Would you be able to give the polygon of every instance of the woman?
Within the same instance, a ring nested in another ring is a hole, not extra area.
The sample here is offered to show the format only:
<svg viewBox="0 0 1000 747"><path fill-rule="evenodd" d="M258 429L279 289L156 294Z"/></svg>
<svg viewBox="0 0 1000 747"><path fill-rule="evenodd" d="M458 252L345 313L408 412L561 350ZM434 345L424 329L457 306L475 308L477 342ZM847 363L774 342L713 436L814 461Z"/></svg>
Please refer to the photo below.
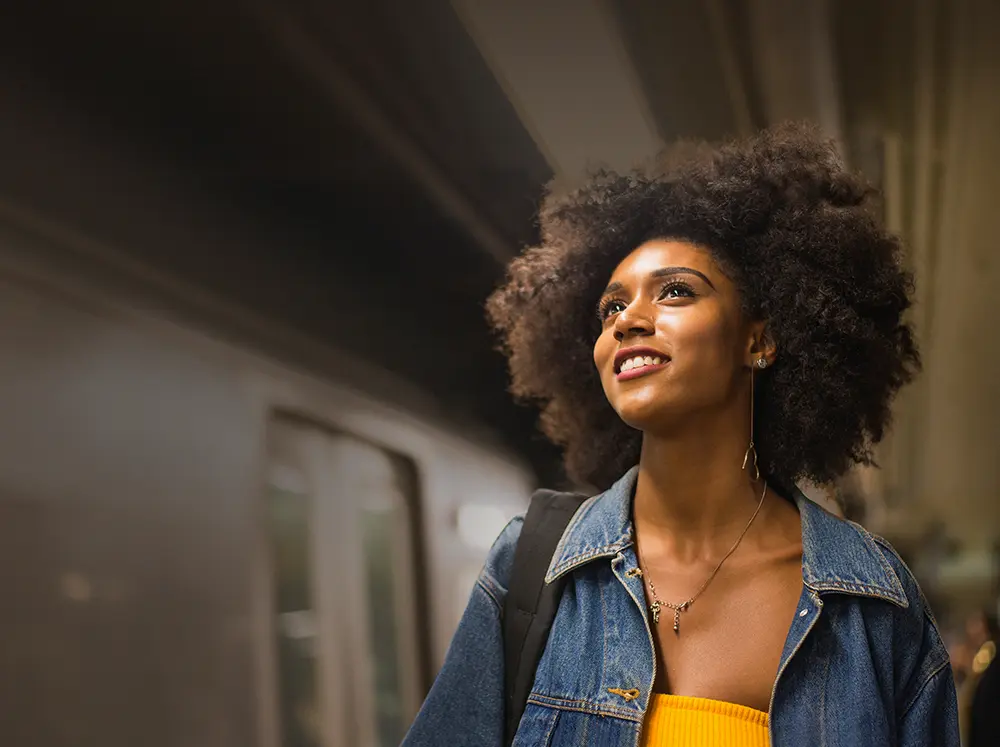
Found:
<svg viewBox="0 0 1000 747"><path fill-rule="evenodd" d="M542 424L548 436L563 446L569 476L604 490L583 504L570 523L552 559L547 578L569 577L513 744L522 745L958 745L955 693L947 652L912 575L885 541L820 509L795 488L796 480L829 481L870 458L889 421L891 398L919 367L918 353L903 314L910 303L911 279L900 267L900 243L880 227L868 208L870 188L844 168L833 147L807 128L788 126L713 150L696 146L628 176L602 172L568 198L548 197L541 213L542 243L513 262L507 283L490 299L489 312L509 357L515 395L543 405ZM522 520L513 520L493 547L440 673L404 745L499 745L503 743L503 668L501 612Z"/></svg>

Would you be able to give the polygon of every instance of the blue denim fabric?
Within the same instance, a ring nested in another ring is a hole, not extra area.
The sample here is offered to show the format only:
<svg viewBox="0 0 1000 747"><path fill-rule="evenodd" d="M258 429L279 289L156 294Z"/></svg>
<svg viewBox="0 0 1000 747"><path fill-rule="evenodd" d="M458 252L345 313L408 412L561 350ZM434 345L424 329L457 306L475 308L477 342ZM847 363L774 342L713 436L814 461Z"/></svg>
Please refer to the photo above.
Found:
<svg viewBox="0 0 1000 747"><path fill-rule="evenodd" d="M797 614L788 632L769 709L771 744L775 747L921 746L958 747L957 703L948 656L928 607L912 575L886 541L828 513L797 491L792 492L801 516L803 548L803 587ZM637 471L635 467L606 492L585 502L565 531L548 570L547 579L570 574L515 742L523 746L637 745L654 678L654 648L645 608L642 580L625 574L636 566L630 507ZM498 746L503 744L503 655L501 613L522 518L515 518L495 542L436 681L403 743L407 747L438 745ZM628 701L608 689L639 690L639 698Z"/></svg>

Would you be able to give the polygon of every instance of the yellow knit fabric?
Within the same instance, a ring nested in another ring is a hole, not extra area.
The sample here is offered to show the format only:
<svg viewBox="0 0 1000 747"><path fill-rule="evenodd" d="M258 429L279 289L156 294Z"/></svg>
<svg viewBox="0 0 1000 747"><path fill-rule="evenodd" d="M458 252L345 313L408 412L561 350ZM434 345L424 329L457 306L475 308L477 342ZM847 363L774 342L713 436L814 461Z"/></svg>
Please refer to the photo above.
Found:
<svg viewBox="0 0 1000 747"><path fill-rule="evenodd" d="M769 747L768 714L742 705L702 698L653 693L643 729L641 747Z"/></svg>

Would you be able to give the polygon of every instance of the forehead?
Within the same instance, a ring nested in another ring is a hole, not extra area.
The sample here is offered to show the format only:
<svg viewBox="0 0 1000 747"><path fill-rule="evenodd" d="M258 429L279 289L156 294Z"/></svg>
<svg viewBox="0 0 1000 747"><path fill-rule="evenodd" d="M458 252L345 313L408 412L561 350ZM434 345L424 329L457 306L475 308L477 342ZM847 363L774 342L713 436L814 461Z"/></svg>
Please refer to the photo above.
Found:
<svg viewBox="0 0 1000 747"><path fill-rule="evenodd" d="M632 251L615 269L608 282L624 282L633 278L643 278L664 267L684 267L697 270L706 275L714 284L725 278L717 264L707 249L686 241L670 239L653 239L642 244Z"/></svg>

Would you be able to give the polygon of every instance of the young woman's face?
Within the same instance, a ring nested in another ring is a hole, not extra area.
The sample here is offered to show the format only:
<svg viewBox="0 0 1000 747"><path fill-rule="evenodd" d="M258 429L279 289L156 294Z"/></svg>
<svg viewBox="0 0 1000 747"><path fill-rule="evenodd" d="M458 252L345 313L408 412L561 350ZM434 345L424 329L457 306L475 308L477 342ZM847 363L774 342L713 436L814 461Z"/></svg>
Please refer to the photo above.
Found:
<svg viewBox="0 0 1000 747"><path fill-rule="evenodd" d="M615 268L598 306L603 329L594 346L594 357L608 401L628 425L644 431L669 430L684 422L677 418L733 405L745 383L744 372L755 356L750 354L760 327L744 322L738 291L706 250L683 240L657 239L640 245Z"/></svg>

